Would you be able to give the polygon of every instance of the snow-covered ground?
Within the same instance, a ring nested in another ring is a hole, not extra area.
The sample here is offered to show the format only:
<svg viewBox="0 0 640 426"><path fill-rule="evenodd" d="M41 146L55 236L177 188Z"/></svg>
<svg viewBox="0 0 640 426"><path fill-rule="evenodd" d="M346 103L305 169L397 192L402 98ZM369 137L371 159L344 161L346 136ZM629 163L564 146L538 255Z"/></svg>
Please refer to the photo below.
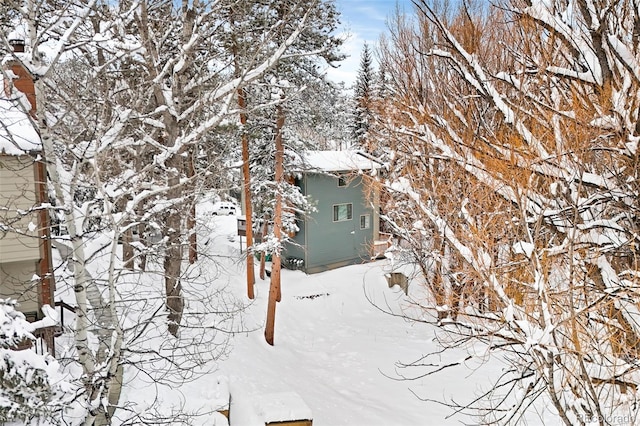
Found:
<svg viewBox="0 0 640 426"><path fill-rule="evenodd" d="M401 425L460 424L460 420L474 423L471 419L457 416L447 419L452 410L438 404L421 401L418 397L442 400L471 401L480 389L486 389L499 373L501 365L494 361L484 365L471 364L412 381L399 380L396 362L412 362L424 354L439 350L434 338L438 329L384 313L369 301L396 312L410 304L399 286L389 289L383 274L390 268L386 259L370 263L347 267L312 275L286 270L282 274L282 301L277 305L274 347L267 345L263 336L269 281L257 278L255 302L243 313L245 327L257 330L233 336L230 356L220 363L219 374L228 381L232 396L231 426L265 424L260 401L271 396L297 394L312 413L314 425ZM240 256L235 217L214 217L216 231L207 245L211 254ZM241 298L246 294L244 262L238 262L226 269L231 289Z"/></svg>
<svg viewBox="0 0 640 426"><path fill-rule="evenodd" d="M298 271L282 270L282 299L276 309L275 346L268 346L263 336L270 279L260 280L256 264L255 300L250 302L246 296L246 271L237 230L237 216L214 216L211 212L214 203L206 201L197 209L200 223L199 245L203 251L200 261L216 270L209 285L223 288L248 306L235 320L235 329L246 330L231 336L228 354L211 367L214 372L176 387L161 385L132 374L135 369L126 368L120 403L137 402L139 410L155 402L163 414L199 412L205 415L191 419L191 423L199 425L228 425L227 418L212 411L228 400L228 389L231 395L230 426L264 425L266 420L284 420L289 415L312 416L314 426L435 425L477 423L477 419L458 415L451 417L452 409L423 399L461 403L471 402L499 377L504 366L498 359L465 362L460 366L412 380L403 380L401 375L420 376L426 372L425 368L397 369L397 363L410 363L440 349L435 339L440 331L431 325L406 320L400 315L391 315L385 312L420 314L409 298L420 300L426 296L419 285L409 286L409 297L397 286L389 289L384 274L391 270L387 259L310 275ZM468 349L450 352L439 362L443 364L465 360ZM57 296L73 303L71 291L60 288ZM59 348L72 345L71 339L59 338Z"/></svg>

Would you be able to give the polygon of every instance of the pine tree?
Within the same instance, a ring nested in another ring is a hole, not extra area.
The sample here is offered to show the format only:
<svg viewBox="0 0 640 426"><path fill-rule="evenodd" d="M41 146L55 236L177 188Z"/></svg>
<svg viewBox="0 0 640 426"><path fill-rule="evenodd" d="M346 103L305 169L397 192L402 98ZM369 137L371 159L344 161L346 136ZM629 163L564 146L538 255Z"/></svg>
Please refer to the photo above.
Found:
<svg viewBox="0 0 640 426"><path fill-rule="evenodd" d="M360 66L357 77L354 90L354 107L352 127L352 136L356 145L360 147L366 146L373 115L372 106L372 102L374 98L375 82L375 71L373 67L373 60L371 51L368 44L365 42L361 55Z"/></svg>
<svg viewBox="0 0 640 426"><path fill-rule="evenodd" d="M279 102L276 106L275 146L274 185L276 189L273 220L274 226L273 238L276 243L276 247L272 254L272 271L265 329L265 340L269 345L274 345L275 311L275 304L280 301L281 295L280 270L281 266L281 251L285 211L283 192L286 183L284 179L285 142L284 138L286 115L292 98L299 94L309 80L322 79L318 72L317 62L323 61L331 65L344 57L336 51L343 41L339 38L331 35L337 28L338 16L334 1L326 0L315 3L308 11L285 1L275 8L280 18L304 12L310 15L310 24L291 47L290 51L301 56L293 61L283 60L275 67L274 76L271 80L272 94L279 93Z"/></svg>
<svg viewBox="0 0 640 426"><path fill-rule="evenodd" d="M350 114L352 110L352 96L346 92L343 82L339 85L324 79L316 78L309 78L304 81L306 89L291 101L295 104L290 109L288 120L288 126L291 132L310 149L343 149L351 145L351 121Z"/></svg>

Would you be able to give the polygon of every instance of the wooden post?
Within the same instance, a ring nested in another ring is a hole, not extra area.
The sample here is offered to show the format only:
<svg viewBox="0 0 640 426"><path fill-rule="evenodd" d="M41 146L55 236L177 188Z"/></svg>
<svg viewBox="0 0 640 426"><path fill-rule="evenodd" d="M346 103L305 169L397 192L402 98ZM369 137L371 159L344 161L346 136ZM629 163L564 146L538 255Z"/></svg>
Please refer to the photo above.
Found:
<svg viewBox="0 0 640 426"><path fill-rule="evenodd" d="M51 242L49 230L49 217L48 213L44 208L40 208L38 214L40 245L40 251L39 274L41 282L41 304L47 304L53 307L53 293L54 287L52 262L51 257ZM36 183L37 189L36 196L37 202L41 205L46 202L47 197L46 192L46 173L44 161L36 161L34 164L36 175Z"/></svg>
<svg viewBox="0 0 640 426"><path fill-rule="evenodd" d="M46 166L44 161L35 161L34 165L36 177L36 199L40 206L38 213L38 218L40 242L40 260L38 264L38 272L40 277L39 296L39 306L48 305L54 308L54 301L53 294L55 287L53 272L49 214L46 209L42 208L42 204L47 202L46 181ZM55 349L54 334L52 331L43 335L45 341L51 355L55 357Z"/></svg>

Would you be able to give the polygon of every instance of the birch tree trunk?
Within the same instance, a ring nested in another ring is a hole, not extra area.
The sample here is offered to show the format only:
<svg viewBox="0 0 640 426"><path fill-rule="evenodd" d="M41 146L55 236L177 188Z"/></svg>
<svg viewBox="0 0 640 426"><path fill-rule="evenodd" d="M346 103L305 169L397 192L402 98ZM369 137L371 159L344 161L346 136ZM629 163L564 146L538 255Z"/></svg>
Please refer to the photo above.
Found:
<svg viewBox="0 0 640 426"><path fill-rule="evenodd" d="M103 365L111 351L112 340L117 346L122 344L121 338L112 339L111 333L115 319L113 312L109 310L87 269L84 240L76 225L78 219L73 197L77 176L73 175L68 179L70 187L68 191L63 190L63 182L59 170L65 171L58 163L46 114L47 108L47 100L45 88L45 80L46 74L60 57L64 43L61 43L52 55L51 62L43 75L33 76L35 97L40 107L34 106L37 126L41 138L43 154L50 183L57 199L64 207L64 219L71 244L70 263L73 274L74 284L73 288L76 302L74 340L79 362L82 368L87 411L84 424L93 424L97 416L104 412L104 407L100 402L99 396L101 389L108 385L109 377L98 377L98 366ZM38 37L35 19L37 5L30 0L26 6L27 28L31 42L35 43ZM90 2L70 24L62 39L68 40L91 12L95 2ZM90 345L89 332L91 328L96 326L99 346L97 353L93 354ZM32 45L32 64L41 65L38 46ZM88 316L90 305L94 307L96 324L90 324ZM120 357L116 356L112 358L117 363ZM80 165L76 164L76 170Z"/></svg>

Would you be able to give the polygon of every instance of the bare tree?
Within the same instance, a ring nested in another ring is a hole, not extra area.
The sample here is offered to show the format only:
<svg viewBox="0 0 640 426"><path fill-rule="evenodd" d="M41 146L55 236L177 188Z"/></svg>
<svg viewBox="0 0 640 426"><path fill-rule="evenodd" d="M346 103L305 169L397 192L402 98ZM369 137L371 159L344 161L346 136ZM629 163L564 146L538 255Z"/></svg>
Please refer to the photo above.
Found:
<svg viewBox="0 0 640 426"><path fill-rule="evenodd" d="M637 136L639 79L637 73L638 50L633 36L638 20L638 9L630 3L513 1L491 6L469 2L459 5L415 0L415 19L398 15L393 22L391 36L381 45L381 58L388 75L387 100L377 131L392 136L391 143L381 140L379 147L392 155L391 173L385 186L389 196L387 219L422 270L422 279L433 297L422 304L447 333L443 345L453 348L474 340L491 352L502 352L512 367L475 403L457 407L477 414L482 423L517 423L542 395L549 401L564 424L606 423L612 415L638 416L633 401L637 382L637 256ZM405 364L411 370L427 363L433 354L420 362ZM443 367L434 363L432 372Z"/></svg>
<svg viewBox="0 0 640 426"><path fill-rule="evenodd" d="M203 174L191 172L186 160L224 119L238 114L233 104L239 88L261 76L284 58L298 55L288 50L307 25L308 14L291 15L267 29L259 57L247 63L240 76L234 76L230 54L218 44L227 25L222 9L231 7L235 1L195 1L176 4L172 1L56 2L29 0L10 10L26 29L27 51L19 58L35 80L38 105L36 124L43 143L55 205L63 214L66 233L55 242L63 258L59 283L70 286L76 307L73 350L63 355L80 365L83 373L76 378L82 385L75 402L83 411L83 424L108 424L114 415L125 423L172 421L159 405L140 411L133 401L119 401L123 374L157 384L182 384L226 351L224 332L233 330L232 320L241 307L222 290L211 287L211 259L201 256L190 266L184 249L193 245L188 225ZM94 210L100 226L83 226ZM281 36L275 44L267 31L276 31ZM144 271L133 268L137 259L145 263ZM120 240L126 242L124 253L119 246ZM164 279L164 289L154 285ZM171 336L162 331L163 322ZM19 21L8 20L6 26Z"/></svg>

